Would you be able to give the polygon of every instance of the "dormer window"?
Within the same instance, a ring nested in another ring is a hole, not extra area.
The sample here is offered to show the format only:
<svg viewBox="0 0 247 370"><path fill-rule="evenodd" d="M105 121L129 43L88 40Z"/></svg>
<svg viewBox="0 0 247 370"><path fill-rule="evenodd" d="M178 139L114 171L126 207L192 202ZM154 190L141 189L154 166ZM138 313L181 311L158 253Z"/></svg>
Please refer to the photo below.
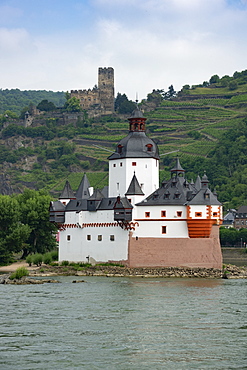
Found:
<svg viewBox="0 0 247 370"><path fill-rule="evenodd" d="M174 199L178 199L182 196L181 195L177 190L174 195Z"/></svg>
<svg viewBox="0 0 247 370"><path fill-rule="evenodd" d="M169 191L166 191L164 195L164 199L170 199L170 195Z"/></svg>
<svg viewBox="0 0 247 370"><path fill-rule="evenodd" d="M153 145L151 144L147 144L146 147L147 147L147 151L149 152L153 151L152 150Z"/></svg>

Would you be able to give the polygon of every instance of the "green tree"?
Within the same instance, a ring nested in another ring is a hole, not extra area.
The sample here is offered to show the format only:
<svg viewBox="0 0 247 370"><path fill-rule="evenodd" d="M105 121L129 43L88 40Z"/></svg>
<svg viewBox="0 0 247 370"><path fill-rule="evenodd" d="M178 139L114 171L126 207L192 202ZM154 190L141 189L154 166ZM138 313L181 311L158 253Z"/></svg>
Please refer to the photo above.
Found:
<svg viewBox="0 0 247 370"><path fill-rule="evenodd" d="M70 98L65 102L64 107L67 111L68 112L81 112L82 110L82 108L80 104L80 100L78 98L74 97L73 97L71 98Z"/></svg>
<svg viewBox="0 0 247 370"><path fill-rule="evenodd" d="M42 100L37 106L37 110L38 109L42 111L52 111L56 109L56 105L55 107L54 103L50 102L46 99Z"/></svg>
<svg viewBox="0 0 247 370"><path fill-rule="evenodd" d="M12 197L4 195L1 195L0 198L0 264L5 264L9 262L14 252L18 252L22 250L23 245L28 238L30 234L30 230L29 226L24 224L20 223L20 208L18 203L16 199Z"/></svg>
<svg viewBox="0 0 247 370"><path fill-rule="evenodd" d="M22 223L29 226L30 230L30 234L27 240L28 247L23 252L23 258L25 258L30 252L35 253L44 253L51 250L55 248L56 244L55 233L56 235L57 229L53 223L49 222L49 207L51 199L49 195L41 191L37 191L26 189L23 194L17 196L17 199L20 206L20 219Z"/></svg>
<svg viewBox="0 0 247 370"><path fill-rule="evenodd" d="M210 84L218 83L220 80L219 76L216 74L212 76L209 81Z"/></svg>
<svg viewBox="0 0 247 370"><path fill-rule="evenodd" d="M232 81L230 82L229 83L229 90L236 90L238 87L238 83L236 81Z"/></svg>
<svg viewBox="0 0 247 370"><path fill-rule="evenodd" d="M135 103L131 101L127 98L126 94L122 94L118 93L115 102L115 109L118 113L122 114L126 114L130 113L135 109L136 105Z"/></svg>

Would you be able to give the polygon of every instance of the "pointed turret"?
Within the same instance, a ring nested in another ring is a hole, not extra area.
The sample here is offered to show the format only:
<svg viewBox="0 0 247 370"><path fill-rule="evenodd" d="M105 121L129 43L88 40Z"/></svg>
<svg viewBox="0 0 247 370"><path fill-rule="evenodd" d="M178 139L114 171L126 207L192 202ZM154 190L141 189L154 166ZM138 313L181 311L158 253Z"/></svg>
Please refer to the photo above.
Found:
<svg viewBox="0 0 247 370"><path fill-rule="evenodd" d="M128 189L126 193L125 194L126 196L135 195L144 195L144 194L134 172L134 174Z"/></svg>
<svg viewBox="0 0 247 370"><path fill-rule="evenodd" d="M201 188L206 189L208 188L208 182L209 184L208 178L205 171L204 170L204 174L201 181Z"/></svg>
<svg viewBox="0 0 247 370"><path fill-rule="evenodd" d="M174 167L171 170L171 176L176 176L176 177L180 176L184 176L185 171L182 167L180 163L178 156L176 159L176 163Z"/></svg>
<svg viewBox="0 0 247 370"><path fill-rule="evenodd" d="M75 196L68 180L66 180L66 182L62 192L59 198L60 199L75 199Z"/></svg>
<svg viewBox="0 0 247 370"><path fill-rule="evenodd" d="M197 191L199 191L201 188L201 179L199 175L198 175L194 185Z"/></svg>
<svg viewBox="0 0 247 370"><path fill-rule="evenodd" d="M90 186L90 184L89 182L86 174L84 174L80 184L77 190L76 195L76 199L88 199L90 196L89 190Z"/></svg>

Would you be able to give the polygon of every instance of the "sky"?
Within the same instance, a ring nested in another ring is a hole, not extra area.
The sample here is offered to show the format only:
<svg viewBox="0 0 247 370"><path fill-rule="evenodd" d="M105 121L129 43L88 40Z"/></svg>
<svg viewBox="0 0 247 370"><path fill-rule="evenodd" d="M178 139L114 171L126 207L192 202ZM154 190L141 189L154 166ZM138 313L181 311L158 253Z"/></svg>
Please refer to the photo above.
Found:
<svg viewBox="0 0 247 370"><path fill-rule="evenodd" d="M167 91L171 83L178 92L186 84L193 85L208 81L212 75L217 74L221 77L225 75L232 76L234 72L247 69L247 0L0 0L0 88L4 89L69 91L73 89L91 89L98 81L98 67L113 67L115 76L115 93L124 93L132 100L145 98L154 89L163 89Z"/></svg>

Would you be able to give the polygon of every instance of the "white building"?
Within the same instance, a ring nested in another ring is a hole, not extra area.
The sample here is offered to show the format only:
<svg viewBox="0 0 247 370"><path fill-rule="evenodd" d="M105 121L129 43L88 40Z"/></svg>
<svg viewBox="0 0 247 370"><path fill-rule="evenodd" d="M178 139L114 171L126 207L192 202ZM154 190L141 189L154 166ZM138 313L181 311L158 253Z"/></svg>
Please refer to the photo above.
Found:
<svg viewBox="0 0 247 370"><path fill-rule="evenodd" d="M189 183L185 177L185 172L177 158L175 167L171 171L171 178L159 185L159 155L157 146L145 133L145 119L141 111L137 108L129 119L129 134L117 144L116 150L109 158L109 189L108 194L103 194L100 190L91 188L85 174L75 195L67 181L58 202L51 202L50 211L50 221L58 223L60 229L59 246L59 260L78 261L85 262L89 260L100 262L117 261L132 267L139 266L167 266L208 267L221 268L222 258L218 234L218 230L222 217L222 207L215 194L210 191L206 174L202 178L198 178L195 183Z"/></svg>

